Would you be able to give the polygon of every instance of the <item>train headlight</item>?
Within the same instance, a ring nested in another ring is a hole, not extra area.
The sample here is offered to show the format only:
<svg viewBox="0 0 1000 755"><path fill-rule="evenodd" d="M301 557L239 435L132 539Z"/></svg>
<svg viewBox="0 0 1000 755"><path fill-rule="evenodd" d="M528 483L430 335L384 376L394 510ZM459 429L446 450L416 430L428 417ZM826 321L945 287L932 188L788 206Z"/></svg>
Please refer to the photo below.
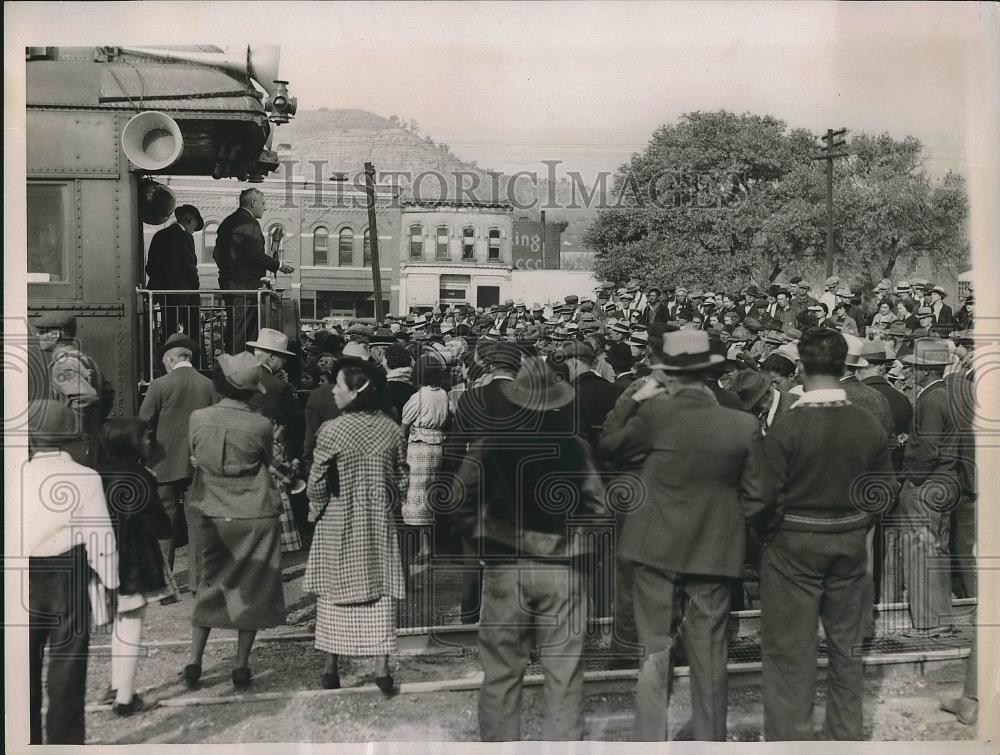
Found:
<svg viewBox="0 0 1000 755"><path fill-rule="evenodd" d="M288 94L287 81L274 80L275 92L268 100L265 107L267 112L271 113L269 119L272 123L279 124L287 123L295 115L297 108L297 98L293 97Z"/></svg>

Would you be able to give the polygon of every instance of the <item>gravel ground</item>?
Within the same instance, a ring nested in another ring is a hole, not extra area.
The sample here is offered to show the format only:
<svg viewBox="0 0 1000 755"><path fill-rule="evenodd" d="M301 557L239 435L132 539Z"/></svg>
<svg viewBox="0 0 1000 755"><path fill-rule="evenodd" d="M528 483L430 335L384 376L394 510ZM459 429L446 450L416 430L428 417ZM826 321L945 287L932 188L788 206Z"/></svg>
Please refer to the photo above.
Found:
<svg viewBox="0 0 1000 755"><path fill-rule="evenodd" d="M250 694L237 702L157 708L120 720L105 709L88 711L88 743L237 743L244 742L477 741L476 691L404 694L385 701L374 687L373 662L369 659L340 659L342 686L366 688L371 692L344 694L317 692L324 658L309 642L258 643L250 659L255 681ZM964 665L954 662L924 676L905 675L866 679L866 738L877 740L951 740L972 738L974 731L938 709L939 697L960 694ZM187 691L177 676L187 660L192 595L184 591L179 604L149 607L144 635L145 643L182 640L178 647L149 647L140 662L137 684L146 700L177 701L234 697L230 678L235 642L210 643L206 651L201 690ZM432 569L421 575L400 626L456 622L461 578L459 571ZM393 676L403 685L421 681L475 677L481 670L474 647L425 656L393 658ZM586 738L627 742L632 729L632 694L591 695L587 700ZM285 595L290 623L265 633L270 635L312 631L314 600L301 590L305 553L285 554ZM760 741L762 733L759 688L731 689L729 728L731 741ZM111 678L107 636L94 636L88 674L88 705L99 704ZM540 738L543 701L540 689L527 688L524 697L522 729L525 739ZM688 715L687 691L681 688L671 702L672 738L686 739L683 725ZM302 692L292 699L254 700L253 694ZM182 587L186 580L182 549L177 564ZM235 632L218 631L212 637L234 638ZM822 723L822 685L816 721Z"/></svg>

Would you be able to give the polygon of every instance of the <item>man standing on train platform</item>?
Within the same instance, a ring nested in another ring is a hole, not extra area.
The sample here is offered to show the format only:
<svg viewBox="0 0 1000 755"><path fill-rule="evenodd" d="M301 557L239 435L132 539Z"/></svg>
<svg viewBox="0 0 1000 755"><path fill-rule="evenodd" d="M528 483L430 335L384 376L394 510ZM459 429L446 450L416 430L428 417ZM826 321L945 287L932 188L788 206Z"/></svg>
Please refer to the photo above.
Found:
<svg viewBox="0 0 1000 755"><path fill-rule="evenodd" d="M241 192L238 209L223 220L218 229L215 249L213 256L219 270L219 288L225 290L255 291L261 288L261 280L268 271L289 274L295 267L278 259L277 249L271 254L266 253L264 236L258 221L264 214L266 203L264 192L251 187ZM231 323L227 329L229 351L234 354L244 350L248 336L257 331L259 314L256 294L231 294L227 308Z"/></svg>
<svg viewBox="0 0 1000 755"><path fill-rule="evenodd" d="M167 338L161 357L167 374L152 380L140 407L138 417L148 423L152 432L152 453L147 462L156 477L159 497L173 526L173 535L170 540L161 541L168 568L173 569L176 548L185 545L184 531L187 531L188 589L196 594L200 572L200 551L197 545L197 532L186 526L187 518L184 504L193 475L189 445L189 420L193 411L213 405L218 399L211 380L197 371L192 362L198 344L183 334L176 333Z"/></svg>
<svg viewBox="0 0 1000 755"><path fill-rule="evenodd" d="M888 507L896 493L896 480L889 454L888 441L879 421L869 412L851 403L840 382L847 354L847 343L841 334L821 327L806 330L798 345L805 392L768 433L764 441L770 475L767 485L767 508L771 525L765 533L761 573L761 640L763 671L764 734L767 741L814 740L813 717L817 671L818 621L822 618L829 658L826 716L822 739L855 741L862 739L863 667L860 653L871 597L867 542L874 513Z"/></svg>
<svg viewBox="0 0 1000 755"><path fill-rule="evenodd" d="M79 348L76 317L66 312L48 312L38 317L34 323L38 333L39 348L49 356L48 368L50 397L67 405L72 410L78 421L77 433L79 437L67 445L66 450L76 463L96 469L101 460L100 429L114 405L114 388L102 375L96 361Z"/></svg>
<svg viewBox="0 0 1000 755"><path fill-rule="evenodd" d="M176 208L174 212L176 222L156 232L150 242L146 265L147 289L152 290L197 291L200 287L197 258L193 234L204 229L204 222L196 207L186 204ZM198 294L172 294L154 297L154 305L158 303L163 307L164 339L181 330L197 342L200 330L198 308L200 299Z"/></svg>
<svg viewBox="0 0 1000 755"><path fill-rule="evenodd" d="M600 445L604 458L645 456L642 473L644 499L626 515L619 543L619 555L632 563L635 619L643 657L636 688L635 740L666 742L676 640L682 630L691 669L691 702L694 739L701 741L725 741L728 698L727 653L732 581L743 576L746 522L763 512L765 475L762 465L759 422L745 411L722 408L705 384L705 373L725 358L712 352L707 332L684 329L664 334L661 362L651 365L655 375L630 394L630 416L621 431L605 432Z"/></svg>

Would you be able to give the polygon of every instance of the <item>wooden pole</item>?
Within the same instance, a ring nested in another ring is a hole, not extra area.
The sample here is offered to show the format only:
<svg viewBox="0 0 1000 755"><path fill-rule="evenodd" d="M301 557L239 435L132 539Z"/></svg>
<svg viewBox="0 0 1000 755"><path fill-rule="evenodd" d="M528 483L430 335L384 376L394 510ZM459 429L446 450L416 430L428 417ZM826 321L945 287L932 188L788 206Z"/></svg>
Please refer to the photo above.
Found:
<svg viewBox="0 0 1000 755"><path fill-rule="evenodd" d="M834 237L833 214L833 159L826 159L826 238L825 253L826 277L833 276L834 260ZM832 155L833 151L833 129L828 129L825 137L828 153Z"/></svg>
<svg viewBox="0 0 1000 755"><path fill-rule="evenodd" d="M371 255L371 271L372 269L375 319L378 324L383 324L385 320L385 315L382 296L376 212L375 169L372 162L365 162L366 187Z"/></svg>

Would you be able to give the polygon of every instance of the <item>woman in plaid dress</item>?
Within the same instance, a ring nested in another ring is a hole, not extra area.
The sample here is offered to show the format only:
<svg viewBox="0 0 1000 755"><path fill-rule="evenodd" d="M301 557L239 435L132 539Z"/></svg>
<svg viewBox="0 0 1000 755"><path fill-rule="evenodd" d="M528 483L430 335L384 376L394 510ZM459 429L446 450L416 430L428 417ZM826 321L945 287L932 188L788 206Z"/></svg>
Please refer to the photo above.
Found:
<svg viewBox="0 0 1000 755"><path fill-rule="evenodd" d="M394 520L406 495L407 473L403 435L385 398L385 377L368 362L352 357L344 357L335 365L333 394L341 414L319 427L309 479L310 518L316 525L305 576L305 589L317 595L316 648L328 655L322 680L326 689L340 688L337 655L377 656L376 683L386 696L393 692L393 680L389 673L388 655L397 649L395 601L405 597L401 560Z"/></svg>

